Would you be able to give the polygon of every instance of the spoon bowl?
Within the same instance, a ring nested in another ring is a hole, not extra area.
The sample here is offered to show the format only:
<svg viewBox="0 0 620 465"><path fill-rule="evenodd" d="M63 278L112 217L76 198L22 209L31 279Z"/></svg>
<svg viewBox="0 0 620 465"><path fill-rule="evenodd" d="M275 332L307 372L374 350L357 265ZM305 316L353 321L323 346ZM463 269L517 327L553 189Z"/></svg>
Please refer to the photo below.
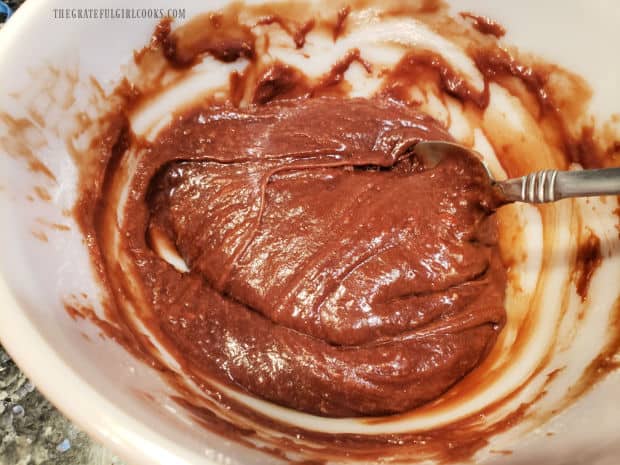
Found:
<svg viewBox="0 0 620 465"><path fill-rule="evenodd" d="M437 165L447 156L465 157L478 162L484 169L491 183L496 189L500 196L501 204L516 202L539 203L547 203L567 198L609 195L620 195L620 167L588 170L566 171L552 169L539 171L520 177L499 181L495 179L479 153L456 143L441 141L424 141L416 144L413 150L426 168L432 168Z"/></svg>

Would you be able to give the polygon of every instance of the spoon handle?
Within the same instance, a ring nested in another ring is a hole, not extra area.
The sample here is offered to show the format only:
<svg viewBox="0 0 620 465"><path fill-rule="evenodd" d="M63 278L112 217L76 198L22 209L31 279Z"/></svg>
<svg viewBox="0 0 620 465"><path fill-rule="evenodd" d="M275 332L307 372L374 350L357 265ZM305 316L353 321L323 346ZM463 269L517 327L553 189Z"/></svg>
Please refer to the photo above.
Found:
<svg viewBox="0 0 620 465"><path fill-rule="evenodd" d="M572 171L546 170L537 172L521 177L498 182L497 184L505 196L507 201L518 201L532 203L541 203L552 202L566 198L611 195L620 195L620 168L607 168L590 170Z"/></svg>

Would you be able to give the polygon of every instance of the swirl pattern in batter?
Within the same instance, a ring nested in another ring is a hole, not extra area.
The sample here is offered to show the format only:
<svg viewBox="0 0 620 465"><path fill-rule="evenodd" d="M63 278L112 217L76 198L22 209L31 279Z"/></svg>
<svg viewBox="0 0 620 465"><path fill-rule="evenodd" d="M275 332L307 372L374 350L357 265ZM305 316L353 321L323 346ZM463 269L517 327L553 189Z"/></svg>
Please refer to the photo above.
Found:
<svg viewBox="0 0 620 465"><path fill-rule="evenodd" d="M191 361L217 379L231 382L265 399L303 411L326 416L381 415L405 411L436 398L478 365L490 350L504 322L505 273L498 254L493 192L477 162L449 158L435 168L425 169L410 150L418 140L451 140L446 130L434 119L393 101L321 97L280 101L238 109L226 106L197 107L180 118L157 138L138 165L136 179L150 181L132 190L146 201L130 202L126 214L147 221L134 223L128 235L143 287L165 332ZM155 252L166 244L180 254L189 269L178 272Z"/></svg>

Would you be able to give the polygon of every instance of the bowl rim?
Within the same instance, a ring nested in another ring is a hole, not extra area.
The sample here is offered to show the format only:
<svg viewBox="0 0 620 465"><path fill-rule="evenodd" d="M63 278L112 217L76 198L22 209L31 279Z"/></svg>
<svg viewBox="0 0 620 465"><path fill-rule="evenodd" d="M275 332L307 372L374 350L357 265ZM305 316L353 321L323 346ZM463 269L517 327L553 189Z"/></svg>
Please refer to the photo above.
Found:
<svg viewBox="0 0 620 465"><path fill-rule="evenodd" d="M97 442L104 445L128 463L134 465L193 465L197 464L218 465L219 461L193 450L181 447L159 432L156 426L137 420L100 393L98 389L68 364L45 336L45 332L39 329L22 309L14 294L0 272L0 320L11 324L0 324L0 341L13 359L43 395L65 415ZM0 74L9 74L11 69L19 65L11 64L6 57L8 50L18 48L20 38L36 33L31 26L43 16L48 14L52 7L60 4L62 0L28 0L15 13L0 31L0 61L5 69Z"/></svg>
<svg viewBox="0 0 620 465"><path fill-rule="evenodd" d="M193 465L198 462L213 465L218 465L208 458L180 448L154 429L136 420L103 396L90 384L68 365L64 362L53 346L49 344L24 313L17 311L20 307L4 279L0 277L0 321L11 321L10 325L0 325L0 341L13 360L35 386L39 392L75 424L100 444L104 445L129 464L168 465Z"/></svg>

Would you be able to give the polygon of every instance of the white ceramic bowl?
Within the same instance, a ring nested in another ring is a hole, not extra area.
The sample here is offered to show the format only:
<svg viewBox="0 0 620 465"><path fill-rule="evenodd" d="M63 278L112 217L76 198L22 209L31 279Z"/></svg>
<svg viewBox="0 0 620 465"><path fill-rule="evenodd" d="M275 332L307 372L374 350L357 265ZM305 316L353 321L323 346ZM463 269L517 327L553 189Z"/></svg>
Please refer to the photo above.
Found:
<svg viewBox="0 0 620 465"><path fill-rule="evenodd" d="M12 159L0 150L0 326L1 342L36 385L60 409L95 438L111 448L133 465L163 465L211 463L273 463L273 459L221 438L195 425L165 397L169 389L152 371L138 363L112 340L97 337L98 330L87 323L71 321L62 304L63 297L85 293L96 301L98 290L78 228L62 211L71 207L75 199L75 168L61 142L62 124L56 124L60 129L57 140L48 134L45 142L18 148L26 152L33 149L57 177L58 183L44 182L20 160ZM71 70L79 76L93 76L104 84L118 79L133 50L146 44L157 20L54 20L53 8L124 8L127 0L29 0L0 32L0 111L17 114L32 103L31 82L46 78L37 72L44 67ZM604 119L620 109L620 65L615 48L620 20L620 3L613 0L593 2L585 0L525 0L518 2L494 2L487 0L454 0L450 2L455 12L467 10L495 18L509 30L505 40L583 75L595 91L591 111ZM620 375L612 374L566 411L537 430L531 432L508 444L513 455L491 455L485 463L513 465L545 462L550 465L617 465L620 455ZM227 1L178 0L173 7L186 9L188 16L222 7ZM595 291L613 299L618 293L618 282L599 275ZM57 102L42 102L45 118L63 118ZM51 197L47 202L26 200L41 183ZM620 270L620 257L611 257L606 265L611 278ZM156 6L146 0L133 0L131 8L170 6L168 1ZM70 232L43 228L53 223L70 225ZM23 133L6 134L6 124L0 137L21 138ZM47 243L35 238L32 233L47 235ZM156 402L138 393L151 392ZM36 140L36 134L28 134L28 141Z"/></svg>

